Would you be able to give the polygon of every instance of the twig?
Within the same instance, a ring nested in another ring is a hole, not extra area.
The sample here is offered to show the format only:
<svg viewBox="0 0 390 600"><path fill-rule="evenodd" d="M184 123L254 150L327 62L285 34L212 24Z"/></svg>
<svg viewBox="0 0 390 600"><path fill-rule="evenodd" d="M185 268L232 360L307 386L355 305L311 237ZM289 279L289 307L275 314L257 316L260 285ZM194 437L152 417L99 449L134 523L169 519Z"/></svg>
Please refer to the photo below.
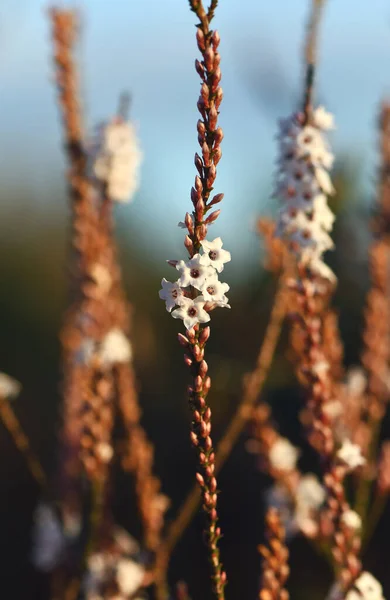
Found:
<svg viewBox="0 0 390 600"><path fill-rule="evenodd" d="M0 418L12 437L16 446L25 458L30 471L30 472L40 486L44 488L47 484L47 479L39 460L32 449L29 440L22 427L8 400L4 397L0 397Z"/></svg>

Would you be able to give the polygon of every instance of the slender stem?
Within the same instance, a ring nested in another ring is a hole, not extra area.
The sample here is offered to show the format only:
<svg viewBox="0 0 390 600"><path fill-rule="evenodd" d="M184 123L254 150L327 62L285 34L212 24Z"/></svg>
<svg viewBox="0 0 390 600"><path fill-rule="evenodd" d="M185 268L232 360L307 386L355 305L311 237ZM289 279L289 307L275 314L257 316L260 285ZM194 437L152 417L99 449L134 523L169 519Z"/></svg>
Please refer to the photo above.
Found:
<svg viewBox="0 0 390 600"><path fill-rule="evenodd" d="M258 399L268 374L279 338L287 307L287 298L283 279L281 278L274 300L268 325L258 355L255 368L251 373L244 378L242 398L234 415L216 449L215 466L215 473L218 475L251 415L251 408ZM170 525L163 543L159 551L157 562L160 573L158 579L162 580L167 569L170 557L176 545L191 521L199 505L201 499L198 487L196 484L190 492L181 507L175 519Z"/></svg>
<svg viewBox="0 0 390 600"><path fill-rule="evenodd" d="M311 117L315 76L317 57L317 51L318 33L322 15L323 8L326 0L312 0L312 10L308 24L305 48L304 54L306 67L304 90L303 113L304 114L306 123L310 121Z"/></svg>
<svg viewBox="0 0 390 600"><path fill-rule="evenodd" d="M29 440L20 423L9 402L6 398L0 397L0 418L12 437L16 446L25 458L31 474L40 486L44 487L47 483L47 478L41 465L39 460L32 449Z"/></svg>

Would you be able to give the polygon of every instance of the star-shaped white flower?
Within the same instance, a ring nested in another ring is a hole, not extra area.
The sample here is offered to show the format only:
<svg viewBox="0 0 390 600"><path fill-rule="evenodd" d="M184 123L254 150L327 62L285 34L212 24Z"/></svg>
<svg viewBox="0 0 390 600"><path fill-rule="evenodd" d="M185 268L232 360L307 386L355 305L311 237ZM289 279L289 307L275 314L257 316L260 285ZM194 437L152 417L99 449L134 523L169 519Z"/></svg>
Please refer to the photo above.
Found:
<svg viewBox="0 0 390 600"><path fill-rule="evenodd" d="M269 459L272 467L278 470L289 472L295 469L297 460L299 456L299 450L290 443L288 439L281 437L271 447L269 454Z"/></svg>
<svg viewBox="0 0 390 600"><path fill-rule="evenodd" d="M334 117L331 113L326 110L323 106L319 106L314 112L314 122L316 126L320 129L326 130L335 129Z"/></svg>
<svg viewBox="0 0 390 600"><path fill-rule="evenodd" d="M335 189L333 185L329 175L325 169L321 167L315 167L315 176L318 183L321 188L325 194L329 195L333 195L335 193Z"/></svg>
<svg viewBox="0 0 390 600"><path fill-rule="evenodd" d="M315 509L319 508L324 501L326 496L326 493L324 488L319 482L316 476L312 474L308 474L301 477L298 486L297 486L295 498L297 506L301 509L306 508Z"/></svg>
<svg viewBox="0 0 390 600"><path fill-rule="evenodd" d="M124 332L119 328L112 328L105 336L102 341L99 352L99 359L104 366L110 366L115 363L126 363L132 359L132 348L130 342Z"/></svg>
<svg viewBox="0 0 390 600"><path fill-rule="evenodd" d="M182 287L192 286L201 291L206 280L214 274L214 270L209 265L205 265L201 260L200 254L196 254L187 262L181 260L177 263L176 268L180 273L179 285Z"/></svg>
<svg viewBox="0 0 390 600"><path fill-rule="evenodd" d="M167 281L164 277L161 282L162 288L159 292L159 297L166 301L166 311L171 312L174 307L181 304L182 299L184 296L183 291L180 286L178 281L174 283Z"/></svg>
<svg viewBox="0 0 390 600"><path fill-rule="evenodd" d="M205 323L210 321L210 316L204 309L205 301L203 296L199 296L194 300L183 297L181 305L172 312L172 317L182 319L187 330L199 323Z"/></svg>
<svg viewBox="0 0 390 600"><path fill-rule="evenodd" d="M337 453L337 456L341 462L345 464L349 468L347 469L351 471L360 466L365 464L366 460L362 455L360 446L351 442L349 439L346 439Z"/></svg>
<svg viewBox="0 0 390 600"><path fill-rule="evenodd" d="M201 291L205 301L212 302L217 304L222 307L230 307L228 303L228 299L225 294L230 288L230 287L227 283L223 283L218 280L217 275L205 281Z"/></svg>
<svg viewBox="0 0 390 600"><path fill-rule="evenodd" d="M200 259L201 264L206 265L210 265L214 267L218 272L222 271L225 263L231 261L231 253L221 248L223 245L222 239L219 237L210 242L206 240L202 241L201 243L204 253Z"/></svg>
<svg viewBox="0 0 390 600"><path fill-rule="evenodd" d="M116 576L119 589L121 593L126 595L126 597L134 594L140 587L143 581L145 573L143 566L130 559L122 558L118 561Z"/></svg>
<svg viewBox="0 0 390 600"><path fill-rule="evenodd" d="M364 571L355 582L354 587L360 592L360 596L361 600L385 600L383 596L383 590L381 585L371 573ZM346 597L349 599L349 595Z"/></svg>

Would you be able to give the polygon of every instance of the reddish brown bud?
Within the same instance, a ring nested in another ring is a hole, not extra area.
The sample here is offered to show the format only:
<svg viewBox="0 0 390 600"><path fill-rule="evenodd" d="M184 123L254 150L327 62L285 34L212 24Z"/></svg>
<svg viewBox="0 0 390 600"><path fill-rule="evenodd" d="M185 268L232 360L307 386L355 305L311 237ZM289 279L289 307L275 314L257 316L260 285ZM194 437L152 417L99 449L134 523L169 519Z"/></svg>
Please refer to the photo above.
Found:
<svg viewBox="0 0 390 600"><path fill-rule="evenodd" d="M202 224L199 228L198 232L198 236L201 241L205 239L207 234L207 227L206 225L202 223Z"/></svg>
<svg viewBox="0 0 390 600"><path fill-rule="evenodd" d="M193 243L188 235L186 235L184 240L184 244L190 255L191 255L192 252L194 248L193 245Z"/></svg>
<svg viewBox="0 0 390 600"><path fill-rule="evenodd" d="M216 166L219 162L222 156L222 151L219 145L214 151L213 154L213 161Z"/></svg>
<svg viewBox="0 0 390 600"><path fill-rule="evenodd" d="M215 180L216 176L216 168L214 164L212 163L211 163L208 169L207 184L208 187L211 188Z"/></svg>
<svg viewBox="0 0 390 600"><path fill-rule="evenodd" d="M204 122L200 119L197 122L197 130L200 135L204 136L206 132L206 127Z"/></svg>
<svg viewBox="0 0 390 600"><path fill-rule="evenodd" d="M206 455L202 452L200 452L199 457L199 461L202 465L203 464L206 462Z"/></svg>
<svg viewBox="0 0 390 600"><path fill-rule="evenodd" d="M179 342L183 347L187 347L189 343L189 340L183 334L179 333L178 333L177 337Z"/></svg>
<svg viewBox="0 0 390 600"><path fill-rule="evenodd" d="M213 132L215 129L217 124L218 114L217 110L214 105L210 108L209 115L209 127Z"/></svg>
<svg viewBox="0 0 390 600"><path fill-rule="evenodd" d="M203 185L200 177L197 175L195 178L195 188L199 195L203 190Z"/></svg>
<svg viewBox="0 0 390 600"><path fill-rule="evenodd" d="M200 156L197 153L195 154L194 163L200 175L203 175L203 163Z"/></svg>
<svg viewBox="0 0 390 600"><path fill-rule="evenodd" d="M194 446L198 446L198 444L199 444L197 435L193 432L190 433L190 438L191 442Z"/></svg>
<svg viewBox="0 0 390 600"><path fill-rule="evenodd" d="M194 346L192 349L193 354L196 361L199 362L200 362L201 358L201 350L199 346L198 345L194 345Z"/></svg>
<svg viewBox="0 0 390 600"><path fill-rule="evenodd" d="M193 363L192 359L190 358L191 357L185 354L184 357L184 361L187 366L190 367Z"/></svg>
<svg viewBox="0 0 390 600"><path fill-rule="evenodd" d="M207 408L203 416L203 417L206 422L210 420L211 416L211 409L212 408L208 407Z"/></svg>
<svg viewBox="0 0 390 600"><path fill-rule="evenodd" d="M205 66L208 71L212 71L213 67L215 54L212 48L208 47L204 53L204 62Z"/></svg>
<svg viewBox="0 0 390 600"><path fill-rule="evenodd" d="M199 221L203 218L205 210L205 206L204 202L202 198L200 198L197 202L195 206L195 210L197 218Z"/></svg>
<svg viewBox="0 0 390 600"><path fill-rule="evenodd" d="M201 392L203 385L203 381L202 379L199 375L195 377L194 383L195 387L195 391L199 392L200 390Z"/></svg>
<svg viewBox="0 0 390 600"><path fill-rule="evenodd" d="M203 476L199 473L196 473L196 478L198 482L201 487L204 487L205 484Z"/></svg>
<svg viewBox="0 0 390 600"><path fill-rule="evenodd" d="M209 376L204 380L203 389L204 391L208 392L210 390L211 386L211 380Z"/></svg>
<svg viewBox="0 0 390 600"><path fill-rule="evenodd" d="M217 52L215 52L213 68L214 68L214 70L218 67L221 61L221 57L219 53Z"/></svg>
<svg viewBox="0 0 390 600"><path fill-rule="evenodd" d="M206 450L206 451L210 451L212 448L212 441L210 437L209 436L205 439L204 444L204 446Z"/></svg>
<svg viewBox="0 0 390 600"><path fill-rule="evenodd" d="M204 377L206 374L208 370L208 366L206 362L207 361L202 360L202 361L199 366L199 373L201 377Z"/></svg>
<svg viewBox="0 0 390 600"><path fill-rule="evenodd" d="M211 492L216 492L217 488L217 482L215 478L216 477L212 477L209 484L209 488Z"/></svg>
<svg viewBox="0 0 390 600"><path fill-rule="evenodd" d="M193 418L194 416L194 420L198 423L202 420L202 418L199 412L200 411L195 410L194 413Z"/></svg>
<svg viewBox="0 0 390 600"><path fill-rule="evenodd" d="M214 222L218 217L221 211L218 209L210 214L205 221L206 224L209 224Z"/></svg>
<svg viewBox="0 0 390 600"><path fill-rule="evenodd" d="M208 87L206 83L204 81L201 86L201 90L200 92L204 102L206 106L208 106L209 96L210 92Z"/></svg>
<svg viewBox="0 0 390 600"><path fill-rule="evenodd" d="M214 141L215 145L219 145L222 141L224 136L223 131L221 127L219 127L215 130L214 135Z"/></svg>
<svg viewBox="0 0 390 600"><path fill-rule="evenodd" d="M199 27L197 28L196 37L198 47L201 52L205 50L205 37L203 32Z"/></svg>
<svg viewBox="0 0 390 600"><path fill-rule="evenodd" d="M213 45L214 50L216 50L218 47L220 43L220 36L217 30L215 30L212 35L212 36L211 40Z"/></svg>
<svg viewBox="0 0 390 600"><path fill-rule="evenodd" d="M205 141L202 145L202 149L203 161L205 166L208 167L210 166L210 150L206 142Z"/></svg>
<svg viewBox="0 0 390 600"><path fill-rule="evenodd" d="M190 234L193 234L194 226L193 219L191 215L187 212L185 216L185 221L184 221Z"/></svg>
<svg viewBox="0 0 390 600"><path fill-rule="evenodd" d="M210 336L210 328L211 327L207 326L203 328L202 328L199 334L199 343L203 345L206 343Z"/></svg>
<svg viewBox="0 0 390 600"><path fill-rule="evenodd" d="M218 110L221 104L223 97L223 91L221 87L218 87L215 92L215 98L214 100L216 109Z"/></svg>
<svg viewBox="0 0 390 600"><path fill-rule="evenodd" d="M205 75L204 71L204 67L201 62L197 59L195 61L195 68L200 77L203 79Z"/></svg>
<svg viewBox="0 0 390 600"><path fill-rule="evenodd" d="M221 80L221 70L219 66L218 66L213 75L213 78L211 87L211 91L214 92L216 91L218 87Z"/></svg>

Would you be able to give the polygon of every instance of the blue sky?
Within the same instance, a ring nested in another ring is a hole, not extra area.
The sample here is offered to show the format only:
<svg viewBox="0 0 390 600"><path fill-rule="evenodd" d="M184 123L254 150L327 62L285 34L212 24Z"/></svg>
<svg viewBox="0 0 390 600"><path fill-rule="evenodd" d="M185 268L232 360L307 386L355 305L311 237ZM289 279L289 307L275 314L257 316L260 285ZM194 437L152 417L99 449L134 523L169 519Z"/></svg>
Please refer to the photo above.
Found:
<svg viewBox="0 0 390 600"><path fill-rule="evenodd" d="M129 87L134 97L132 113L138 124L144 156L142 188L134 204L121 210L124 217L144 230L144 240L152 239L166 251L177 253L181 247L181 232L174 227L189 207L189 192L195 172L192 160L196 149L196 105L199 83L193 65L197 52L194 37L195 16L189 11L187 0L85 0L77 5L82 9L84 26L79 52L87 125L91 128L95 122L112 114L120 91ZM223 213L214 230L233 250L241 248L241 256L255 256L258 247L247 233L256 215L267 205L274 153L275 117L287 114L295 108L294 101L299 95L302 76L301 55L309 4L306 0L275 0L271 2L256 0L221 0L214 23L222 36L221 46L224 98L220 118L225 134L216 190L226 193ZM12 191L28 186L31 191L29 211L57 212L57 208L49 193L47 182L63 179L64 163L61 148L61 134L53 86L47 3L33 0L3 0L0 7L0 177L5 189ZM375 165L375 119L379 102L390 90L390 5L384 0L328 0L321 35L318 95L335 114L338 128L333 138L336 150L357 154L363 162L362 183L368 190ZM19 207L2 205L0 217ZM273 86L263 84L271 78Z"/></svg>

